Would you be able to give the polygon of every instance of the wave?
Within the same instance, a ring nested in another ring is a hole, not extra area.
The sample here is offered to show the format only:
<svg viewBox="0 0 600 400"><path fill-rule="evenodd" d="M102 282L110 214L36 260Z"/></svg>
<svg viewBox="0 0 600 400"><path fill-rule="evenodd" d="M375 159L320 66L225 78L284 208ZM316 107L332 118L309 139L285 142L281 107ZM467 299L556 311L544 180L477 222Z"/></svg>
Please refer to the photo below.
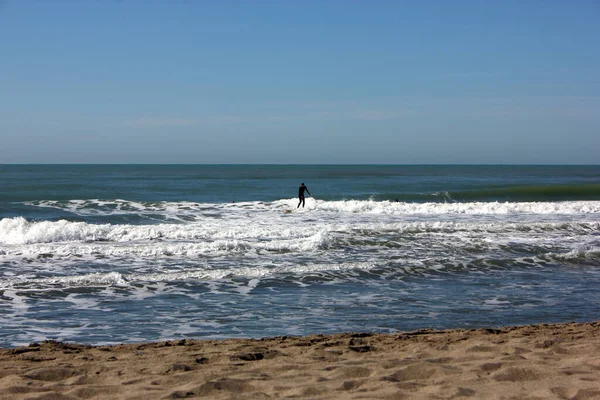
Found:
<svg viewBox="0 0 600 400"><path fill-rule="evenodd" d="M413 203L423 203L432 202L436 203L473 202L545 202L568 201L587 201L600 200L600 184L557 184L551 185L484 186L472 189L452 190L440 190L428 192L396 192L390 191L379 193L361 195L357 199L363 200L368 198L379 201L395 201Z"/></svg>
<svg viewBox="0 0 600 400"><path fill-rule="evenodd" d="M432 202L426 203L417 203L365 200L326 201L319 201L315 204L308 204L309 208L331 211L357 213L375 213L402 215L425 214L432 215L455 214L488 215L509 214L579 214L600 213L600 201L554 202L550 203L532 202L474 202L436 203Z"/></svg>
<svg viewBox="0 0 600 400"><path fill-rule="evenodd" d="M306 209L311 210L352 213L374 213L404 215L419 214L579 214L600 213L600 201L593 200L585 201L525 202L494 201L440 202L426 202L422 203L368 200L325 200L310 198L306 202ZM242 212L295 211L298 199L292 199L282 199L270 202L208 203L182 202L153 202L149 203L121 200L99 200L39 201L26 203L31 207L53 208L84 217L103 216L136 215L140 216L149 215L160 216L162 220L171 220L181 222L193 221L206 216L223 217ZM440 194L436 195L452 197L454 194Z"/></svg>
<svg viewBox="0 0 600 400"><path fill-rule="evenodd" d="M403 234L473 232L501 233L518 232L561 232L577 234L585 234L600 231L600 222L571 221L555 222L468 222L436 221L420 222L414 221L400 222L393 220L382 222L325 223L308 226L301 230L295 229L295 221L291 220L287 223L280 222L276 224L241 224L234 220L226 223L221 221L215 224L199 223L183 225L179 224L135 225L90 224L85 222L53 221L29 221L22 217L0 219L0 244L9 245L23 245L53 243L66 243L89 244L105 242L139 244L145 242L154 242L151 246L157 247L157 242L178 242L193 246L201 242L209 244L214 249L243 249L248 246L270 250L284 250L289 249L302 250L301 246L278 248L276 240L287 241L312 240L316 246L325 247L328 242L327 234L334 231L365 236L375 236L388 233Z"/></svg>
<svg viewBox="0 0 600 400"><path fill-rule="evenodd" d="M142 215L154 214L159 213L166 217L191 211L198 212L213 208L215 205L183 201L185 202L142 202L119 199L106 200L100 199L75 199L71 200L42 200L25 202L24 204L31 207L50 208L65 211L73 214L86 216L103 215L121 215L125 214ZM217 206L224 206L220 204Z"/></svg>
<svg viewBox="0 0 600 400"><path fill-rule="evenodd" d="M600 260L600 243L593 244L586 244L578 247L565 253L551 254L552 258L559 260L573 262L583 261L590 260Z"/></svg>
<svg viewBox="0 0 600 400"><path fill-rule="evenodd" d="M210 280L229 279L239 277L249 279L270 277L275 275L296 274L303 275L313 273L329 272L368 271L375 267L374 263L356 262L337 264L286 265L267 267L257 266L253 267L225 268L213 268L206 266L176 270L165 272L121 274L117 272L99 273L43 278L32 280L38 283L46 285L59 284L67 284L71 286L93 286L116 285L127 285L133 282L168 282L183 281L191 279L204 280ZM16 279L10 282L12 284L25 281Z"/></svg>
<svg viewBox="0 0 600 400"><path fill-rule="evenodd" d="M140 283L170 283L196 281L213 282L226 279L231 285L239 285L239 290L247 291L256 285L257 280L277 280L281 282L285 280L298 286L313 280L335 282L356 280L361 281L367 276L386 279L402 276L443 276L448 273L469 272L483 273L490 270L504 270L511 265L516 265L519 269L544 267L549 263L558 262L573 266L596 265L600 260L600 248L596 242L562 253L549 252L532 257L516 256L499 259L456 259L449 262L448 258L405 259L400 262L386 263L381 260L365 261L324 262L304 264L296 263L283 263L229 267L218 267L203 263L199 265L181 264L167 268L155 267L150 269L147 261L136 270L128 272L108 272L76 273L72 270L53 276L47 277L33 273L19 275L0 280L0 292L13 288L23 290L57 289L79 287L100 287L113 286L140 290Z"/></svg>
<svg viewBox="0 0 600 400"><path fill-rule="evenodd" d="M586 200L600 200L600 184L581 184L577 185L537 185L489 188L464 191L456 191L430 194L430 196L438 197L443 201L496 201L529 202L535 201L544 202Z"/></svg>

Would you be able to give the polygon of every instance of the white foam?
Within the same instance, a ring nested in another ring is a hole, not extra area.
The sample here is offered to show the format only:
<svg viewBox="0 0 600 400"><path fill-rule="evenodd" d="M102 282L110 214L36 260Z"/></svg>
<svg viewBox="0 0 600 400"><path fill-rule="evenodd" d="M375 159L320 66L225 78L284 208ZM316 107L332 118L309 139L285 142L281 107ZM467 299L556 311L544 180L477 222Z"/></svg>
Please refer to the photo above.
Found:
<svg viewBox="0 0 600 400"><path fill-rule="evenodd" d="M260 280L256 278L253 278L249 280L247 284L242 286L238 286L237 290L240 294L244 295L248 295L251 291L257 287L260 282Z"/></svg>
<svg viewBox="0 0 600 400"><path fill-rule="evenodd" d="M0 244L10 245L71 242L84 243L103 242L107 241L123 243L145 241L212 241L212 247L226 249L243 249L249 246L269 250L280 250L278 243L268 243L269 240L301 240L310 238L309 243L301 243L299 250L308 249L326 245L330 238L327 233L332 230L349 230L366 229L382 232L390 231L409 232L476 230L495 231L518 230L526 231L547 230L598 231L600 222L571 221L553 222L484 222L472 220L467 222L455 221L400 221L396 219L382 220L351 220L347 223L339 219L332 220L328 218L318 219L309 224L304 221L280 219L275 219L262 215L243 223L233 220L218 219L184 224L128 225L98 224L89 224L84 222L52 221L30 222L21 217L0 219ZM6 249L1 249L0 255L8 253Z"/></svg>
<svg viewBox="0 0 600 400"><path fill-rule="evenodd" d="M489 299L484 301L484 304L493 306L498 305L506 305L511 304L511 302L507 300L500 300L499 298L495 297L496 298Z"/></svg>
<svg viewBox="0 0 600 400"><path fill-rule="evenodd" d="M304 265L291 264L269 267L254 266L250 267L224 268L212 268L208 266L204 266L193 268L187 267L172 271L149 273L138 273L122 274L116 272L61 276L45 278L31 278L14 281L3 281L1 287L5 292L5 296L13 298L13 308L24 314L27 310L27 302L11 288L16 284L23 292L27 291L25 283L35 291L60 287L109 287L114 286L131 288L131 284L142 282L148 284L143 288L136 287L134 292L127 295L131 298L140 300L153 296L157 293L168 291L167 282L196 281L213 282L226 279L243 278L249 280L243 285L235 283L237 293L248 294L257 287L263 278L270 278L284 274L295 274L299 276L329 272L345 272L355 270L369 270L377 266L373 263L356 262L350 263L315 264ZM84 304L85 300L79 300L75 297L69 297L65 300L75 303L82 308L91 308ZM104 296L111 297L111 293L106 292Z"/></svg>
<svg viewBox="0 0 600 400"><path fill-rule="evenodd" d="M450 268L471 268L474 257L497 252L528 251L533 247L538 254L533 264L550 260L598 260L598 245L594 241L599 228L600 202L518 203L399 203L368 201L326 201L310 199L305 208L285 215L282 211L296 205L296 198L271 202L253 202L229 204L165 203L108 202L111 209L117 206L134 212L187 213L191 218L183 223L158 223L150 225L102 224L66 221L29 221L21 217L0 219L0 260L6 267L0 287L10 288L23 282L45 285L84 286L101 286L128 285L129 281L164 282L192 279L206 281L238 277L259 280L277 274L320 274L326 271L346 271L375 268L391 264L401 272L423 274ZM68 206L80 211L93 203L95 207L105 207L105 201L67 201ZM249 293L254 289L248 286L239 290ZM249 262L239 267L240 258ZM202 215L209 209L211 216Z"/></svg>
<svg viewBox="0 0 600 400"><path fill-rule="evenodd" d="M476 202L454 203L411 203L367 200L323 201L319 200L314 208L320 210L324 210L338 212L359 213L390 214L396 215L411 214L484 214L493 215L516 214L573 214L600 213L600 201L547 202Z"/></svg>
<svg viewBox="0 0 600 400"><path fill-rule="evenodd" d="M570 260L589 259L600 260L600 246L597 242L593 243L578 245L574 248L566 253L558 254L551 254L554 258L562 260Z"/></svg>
<svg viewBox="0 0 600 400"><path fill-rule="evenodd" d="M65 220L57 221L51 221L31 222L26 220L22 217L6 218L0 220L0 243L9 244L23 244L74 241L94 241L106 238L114 227L108 224L102 225L92 225L81 222L70 222Z"/></svg>
<svg viewBox="0 0 600 400"><path fill-rule="evenodd" d="M96 299L92 300L83 296L78 294L71 293L63 300L74 304L73 308L83 310L103 310L97 304Z"/></svg>
<svg viewBox="0 0 600 400"><path fill-rule="evenodd" d="M243 210L262 211L274 211L293 210L292 215L316 211L401 215L412 214L488 214L492 215L513 214L557 214L600 213L600 201L527 202L442 202L413 203L367 200L344 200L334 201L316 200L312 198L307 198L305 208L296 208L298 200L294 198L265 202L215 203L168 202L143 203L118 199L109 201L96 199L84 200L27 202L29 206L47 207L65 210L80 215L151 214L159 213L169 217L174 217L179 214L198 215L208 210L225 211L229 213L235 213Z"/></svg>
<svg viewBox="0 0 600 400"><path fill-rule="evenodd" d="M54 284L61 284L71 286L100 286L123 285L128 285L121 274L117 272L111 272L109 273L97 273L81 275L71 276L52 277L38 280L39 283Z"/></svg>
<svg viewBox="0 0 600 400"><path fill-rule="evenodd" d="M3 296L4 297L11 299L11 307L13 311L12 317L21 316L25 315L28 311L30 307L27 302L27 297L21 295L15 290L6 288L4 291Z"/></svg>

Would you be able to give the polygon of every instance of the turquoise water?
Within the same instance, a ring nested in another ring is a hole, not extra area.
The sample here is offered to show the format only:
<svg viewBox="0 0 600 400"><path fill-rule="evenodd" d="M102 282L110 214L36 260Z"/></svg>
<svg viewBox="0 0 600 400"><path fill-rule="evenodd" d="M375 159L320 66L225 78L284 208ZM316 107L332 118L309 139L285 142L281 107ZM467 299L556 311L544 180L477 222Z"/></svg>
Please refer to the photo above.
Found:
<svg viewBox="0 0 600 400"><path fill-rule="evenodd" d="M0 165L0 346L13 346L48 339L97 344L188 338L256 337L349 331L390 332L428 327L443 328L596 320L600 310L600 166L462 166L276 165ZM313 196L307 198L306 207L297 209L297 188L304 181Z"/></svg>

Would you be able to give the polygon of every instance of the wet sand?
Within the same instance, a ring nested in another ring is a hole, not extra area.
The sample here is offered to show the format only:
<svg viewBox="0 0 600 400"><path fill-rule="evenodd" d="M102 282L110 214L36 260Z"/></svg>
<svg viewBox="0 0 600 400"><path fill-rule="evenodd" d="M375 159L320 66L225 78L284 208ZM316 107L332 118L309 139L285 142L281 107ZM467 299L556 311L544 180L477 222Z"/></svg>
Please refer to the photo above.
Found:
<svg viewBox="0 0 600 400"><path fill-rule="evenodd" d="M190 398L227 399L449 399L458 398L495 399L600 399L600 322L586 323L551 324L471 330L424 330L391 334L350 333L301 337L280 337L260 339L190 340L108 346L89 346L55 342L46 342L13 349L0 349L0 399L34 399L55 400L78 399L138 399L142 400Z"/></svg>

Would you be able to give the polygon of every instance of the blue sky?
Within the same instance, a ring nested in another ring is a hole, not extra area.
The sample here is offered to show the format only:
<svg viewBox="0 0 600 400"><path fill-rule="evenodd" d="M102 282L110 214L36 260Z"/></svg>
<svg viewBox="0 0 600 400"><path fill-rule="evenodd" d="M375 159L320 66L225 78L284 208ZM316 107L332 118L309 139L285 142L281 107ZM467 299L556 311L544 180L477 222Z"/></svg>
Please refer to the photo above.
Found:
<svg viewBox="0 0 600 400"><path fill-rule="evenodd" d="M0 163L335 163L600 164L600 3L596 1L342 1L46 0L0 0Z"/></svg>

